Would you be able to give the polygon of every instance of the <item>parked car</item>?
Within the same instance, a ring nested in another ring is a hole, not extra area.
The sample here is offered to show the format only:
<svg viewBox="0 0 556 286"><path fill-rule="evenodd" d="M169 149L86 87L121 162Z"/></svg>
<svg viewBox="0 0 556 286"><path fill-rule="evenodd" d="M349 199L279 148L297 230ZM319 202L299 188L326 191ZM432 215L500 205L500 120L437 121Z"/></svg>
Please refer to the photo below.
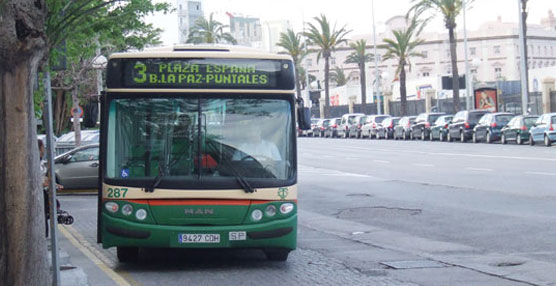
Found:
<svg viewBox="0 0 556 286"><path fill-rule="evenodd" d="M530 134L529 140L530 146L540 142L544 142L544 146L551 146L552 142L556 141L556 113L551 113L547 114L544 114L538 118L533 127L529 130Z"/></svg>
<svg viewBox="0 0 556 286"><path fill-rule="evenodd" d="M364 114L360 113L352 113L350 114L345 114L342 116L340 124L338 130L338 137L342 137L347 138L349 137L349 126L353 124L354 124L355 118L359 116L364 116Z"/></svg>
<svg viewBox="0 0 556 286"><path fill-rule="evenodd" d="M441 141L445 141L447 137L447 134L448 126L451 122L453 115L445 115L441 116L436 120L431 128L429 139L432 141L437 140Z"/></svg>
<svg viewBox="0 0 556 286"><path fill-rule="evenodd" d="M472 139L473 129L483 115L491 112L485 110L473 110L469 111L461 111L455 114L451 122L448 127L447 138L450 142L457 138L462 142L466 142L467 140Z"/></svg>
<svg viewBox="0 0 556 286"><path fill-rule="evenodd" d="M72 150L76 147L75 140L75 134L74 131L61 135L56 142L55 156L57 156ZM100 137L100 130L81 130L81 146L99 143Z"/></svg>
<svg viewBox="0 0 556 286"><path fill-rule="evenodd" d="M303 135L308 136L313 136L313 131L317 124L319 120L318 118L312 118L311 121L311 128L307 130L303 130Z"/></svg>
<svg viewBox="0 0 556 286"><path fill-rule="evenodd" d="M334 138L338 137L338 130L341 122L341 118L332 118L334 119L330 119L329 123L324 132L324 137L327 137Z"/></svg>
<svg viewBox="0 0 556 286"><path fill-rule="evenodd" d="M434 123L440 116L445 115L445 113L420 113L417 117L411 129L411 139L420 139L424 141L430 138L430 131L431 127Z"/></svg>
<svg viewBox="0 0 556 286"><path fill-rule="evenodd" d="M398 123L400 119L400 117L391 117L384 119L380 125L381 125L377 132L377 138L380 139L380 138L389 139L394 138L394 128Z"/></svg>
<svg viewBox="0 0 556 286"><path fill-rule="evenodd" d="M501 129L508 124L508 123L514 116L513 114L505 112L501 112L497 113L493 113L485 114L479 121L473 130L472 138L474 143L479 142L483 140L488 143L492 143L496 141L500 140L501 134Z"/></svg>
<svg viewBox="0 0 556 286"><path fill-rule="evenodd" d="M380 125L386 118L390 118L392 116L388 115L372 115L367 117L367 119L365 123L362 127L362 137L375 138L376 138L377 132Z"/></svg>
<svg viewBox="0 0 556 286"><path fill-rule="evenodd" d="M55 157L55 174L57 183L63 185L65 189L96 189L98 186L99 144L91 144L78 147L71 150L70 151Z"/></svg>
<svg viewBox="0 0 556 286"><path fill-rule="evenodd" d="M521 115L519 116L515 116L507 125L502 128L501 133L501 143L505 144L509 141L516 141L516 143L520 145L524 143L524 142L528 142L530 133L529 132L530 129L535 123L539 116L527 115Z"/></svg>
<svg viewBox="0 0 556 286"><path fill-rule="evenodd" d="M326 128L330 122L330 119L320 119L313 130L313 136L316 137L324 137L324 133Z"/></svg>
<svg viewBox="0 0 556 286"><path fill-rule="evenodd" d="M401 139L406 140L410 139L411 127L415 122L416 116L405 116L400 119L398 123L394 128L394 139L396 140Z"/></svg>
<svg viewBox="0 0 556 286"><path fill-rule="evenodd" d="M347 135L351 138L353 137L357 138L361 138L361 129L365 122L366 122L367 116L359 116L355 118L354 123L349 126L349 135Z"/></svg>

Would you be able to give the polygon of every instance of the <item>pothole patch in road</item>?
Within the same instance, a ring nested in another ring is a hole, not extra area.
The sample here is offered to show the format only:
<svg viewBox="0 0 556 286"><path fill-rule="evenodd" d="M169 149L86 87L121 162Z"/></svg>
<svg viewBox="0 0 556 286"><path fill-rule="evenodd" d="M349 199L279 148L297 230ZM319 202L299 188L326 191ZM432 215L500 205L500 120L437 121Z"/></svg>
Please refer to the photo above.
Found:
<svg viewBox="0 0 556 286"><path fill-rule="evenodd" d="M502 262L493 264L493 266L500 267L508 267L519 266L525 264L525 262L523 261L514 261L510 262Z"/></svg>
<svg viewBox="0 0 556 286"><path fill-rule="evenodd" d="M393 207L381 206L375 206L373 207L363 207L343 209L340 210L334 215L338 218L342 218L344 219L353 217L370 216L413 216L418 215L422 213L422 209L414 209Z"/></svg>
<svg viewBox="0 0 556 286"><path fill-rule="evenodd" d="M422 259L420 260L412 260L394 261L390 261L380 262L379 264L386 266L392 269L408 269L429 268L440 268L447 267L449 266L443 263L431 260L426 259Z"/></svg>

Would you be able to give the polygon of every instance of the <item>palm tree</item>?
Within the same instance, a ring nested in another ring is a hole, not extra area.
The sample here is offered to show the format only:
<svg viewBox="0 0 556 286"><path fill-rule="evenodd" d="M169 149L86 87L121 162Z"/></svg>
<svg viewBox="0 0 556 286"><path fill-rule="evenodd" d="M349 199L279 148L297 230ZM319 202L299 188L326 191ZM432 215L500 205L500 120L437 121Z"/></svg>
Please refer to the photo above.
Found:
<svg viewBox="0 0 556 286"><path fill-rule="evenodd" d="M330 72L330 80L336 83L336 86L339 87L347 84L348 80L347 76L345 74L344 70L340 67L336 67L335 66L334 71Z"/></svg>
<svg viewBox="0 0 556 286"><path fill-rule="evenodd" d="M203 43L218 43L227 42L235 45L237 42L231 34L223 31L227 26L213 19L213 14L211 13L208 20L204 17L198 18L195 22L195 24L192 28L188 36L186 43L192 43L196 44Z"/></svg>
<svg viewBox="0 0 556 286"><path fill-rule="evenodd" d="M296 72L295 76L297 93L298 98L301 98L301 86L300 82L301 68L301 63L306 55L307 55L307 51L303 47L301 40L301 33L295 33L292 29L288 29L286 33L280 33L280 39L277 45L285 49L286 53L292 57Z"/></svg>
<svg viewBox="0 0 556 286"><path fill-rule="evenodd" d="M327 115L330 101L329 98L329 73L330 71L329 60L333 51L335 51L336 47L343 43L347 42L346 36L350 31L345 28L345 26L339 29L336 29L336 24L331 31L329 22L325 15L321 14L320 17L315 17L314 19L317 23L318 26L313 25L312 23L308 23L309 29L303 33L308 39L309 44L312 45L317 46L319 49L317 56L317 62L322 56L325 61L325 107L324 114L321 110L321 117L325 117Z"/></svg>
<svg viewBox="0 0 556 286"><path fill-rule="evenodd" d="M422 27L418 21L413 17L407 28L399 30L392 30L395 39L384 39L387 51L383 57L383 61L393 59L397 61L398 65L396 72L396 77L399 76L400 82L401 108L402 117L403 116L407 115L407 104L406 81L406 76L405 67L407 64L410 68L410 57L423 57L424 55L415 51L416 47L424 42L423 40L414 38L418 37L421 31L420 26Z"/></svg>
<svg viewBox="0 0 556 286"><path fill-rule="evenodd" d="M457 65L457 43L455 38L456 18L462 11L462 1L467 1L467 3L473 2L475 0L411 0L414 4L410 9L408 14L413 11L416 17L427 11L433 12L431 19L435 14L439 13L443 16L445 27L448 29L449 35L451 62L453 81L453 89L454 112L458 112L460 110L459 91L459 75Z"/></svg>
<svg viewBox="0 0 556 286"><path fill-rule="evenodd" d="M357 64L359 68L360 72L361 98L362 100L362 110L365 110L366 100L366 78L365 63L370 62L373 58L373 54L366 53L366 40L362 39L354 43L350 43L350 47L355 50L346 58L345 63L350 63Z"/></svg>

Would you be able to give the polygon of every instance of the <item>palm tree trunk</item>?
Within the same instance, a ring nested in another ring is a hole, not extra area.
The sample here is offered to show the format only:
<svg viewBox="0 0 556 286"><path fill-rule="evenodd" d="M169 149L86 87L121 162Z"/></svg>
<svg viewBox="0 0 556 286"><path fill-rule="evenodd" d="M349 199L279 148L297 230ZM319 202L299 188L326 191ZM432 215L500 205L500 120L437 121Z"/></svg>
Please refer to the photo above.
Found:
<svg viewBox="0 0 556 286"><path fill-rule="evenodd" d="M454 25L449 28L449 33L450 49L452 69L453 83L453 90L452 88L453 93L454 113L460 111L459 88L459 76L457 64L457 43L455 37L454 29L455 25Z"/></svg>
<svg viewBox="0 0 556 286"><path fill-rule="evenodd" d="M299 98L301 98L301 85L300 81L299 72L296 72L295 74L296 90L298 99Z"/></svg>
<svg viewBox="0 0 556 286"><path fill-rule="evenodd" d="M400 79L400 87L401 107L401 115L406 117L407 113L407 100L406 83L406 79L405 64L401 64Z"/></svg>
<svg viewBox="0 0 556 286"><path fill-rule="evenodd" d="M329 116L330 96L329 98L329 79L330 73L329 68L329 57L325 57L325 101L324 112L325 118L328 118Z"/></svg>
<svg viewBox="0 0 556 286"><path fill-rule="evenodd" d="M360 76L361 92L361 96L362 108L361 112L364 113L365 113L366 109L366 77L365 64L363 63L361 64L360 65Z"/></svg>

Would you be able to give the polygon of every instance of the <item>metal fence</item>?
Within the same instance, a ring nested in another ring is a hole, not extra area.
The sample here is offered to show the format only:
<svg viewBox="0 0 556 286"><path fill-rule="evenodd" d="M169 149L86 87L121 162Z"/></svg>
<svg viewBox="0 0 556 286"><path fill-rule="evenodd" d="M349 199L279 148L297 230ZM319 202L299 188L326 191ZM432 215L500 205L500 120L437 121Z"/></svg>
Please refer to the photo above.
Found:
<svg viewBox="0 0 556 286"><path fill-rule="evenodd" d="M522 97L520 93L516 94L503 94L499 96L499 111L508 112L515 114L522 114ZM542 93L538 92L530 92L528 99L528 114L539 115L543 113L542 102Z"/></svg>

